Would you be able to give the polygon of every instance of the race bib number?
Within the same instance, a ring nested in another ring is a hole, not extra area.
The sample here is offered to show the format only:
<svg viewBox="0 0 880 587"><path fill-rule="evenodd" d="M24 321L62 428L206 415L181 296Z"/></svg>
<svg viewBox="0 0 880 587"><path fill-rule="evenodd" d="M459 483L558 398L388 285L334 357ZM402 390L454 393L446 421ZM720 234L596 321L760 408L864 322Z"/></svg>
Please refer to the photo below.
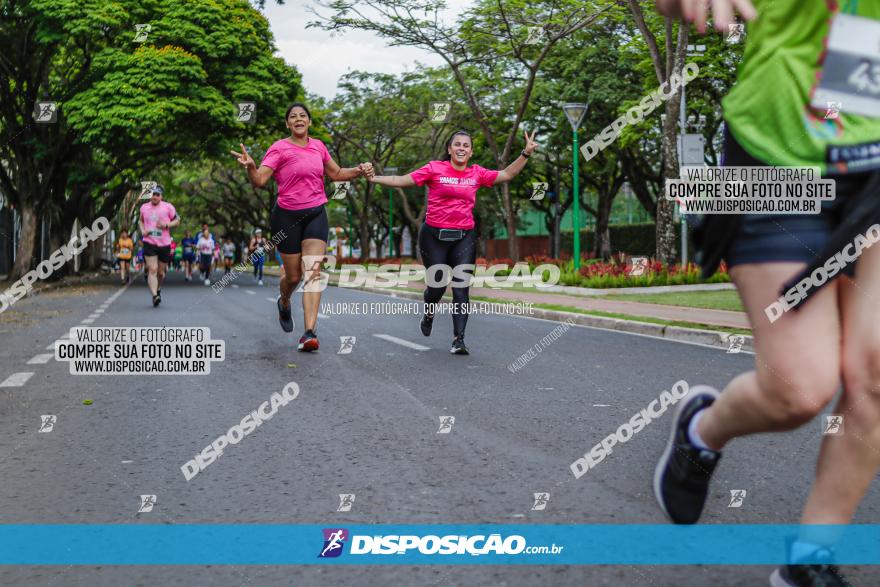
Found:
<svg viewBox="0 0 880 587"><path fill-rule="evenodd" d="M833 103L839 111L875 118L880 117L880 20L840 14L833 21L829 35L826 55L821 73L820 82L813 95L811 106L826 111Z"/></svg>
<svg viewBox="0 0 880 587"><path fill-rule="evenodd" d="M193 248L191 246L187 245L188 246L184 246L183 251L184 253L188 254L192 252L193 250Z"/></svg>
<svg viewBox="0 0 880 587"><path fill-rule="evenodd" d="M155 229L148 231L148 236L153 237L161 237L162 235L162 230L158 229Z"/></svg>
<svg viewBox="0 0 880 587"><path fill-rule="evenodd" d="M120 251L120 255L123 256L130 256L131 252L129 248L121 248Z"/></svg>

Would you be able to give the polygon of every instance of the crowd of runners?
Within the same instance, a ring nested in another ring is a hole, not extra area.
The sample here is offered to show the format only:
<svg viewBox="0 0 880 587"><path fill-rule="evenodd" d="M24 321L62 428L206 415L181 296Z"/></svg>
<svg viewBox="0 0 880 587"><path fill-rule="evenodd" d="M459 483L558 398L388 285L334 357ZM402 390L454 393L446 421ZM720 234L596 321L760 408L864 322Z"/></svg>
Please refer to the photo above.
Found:
<svg viewBox="0 0 880 587"><path fill-rule="evenodd" d="M699 520L722 449L734 439L751 434L794 430L812 419L837 397L836 413L846 414L849 434L823 437L815 479L800 522L806 527L849 523L880 466L880 409L880 303L880 250L865 251L851 270L822 285L801 308L770 324L763 312L792 281L813 269L880 217L880 83L822 70L845 59L826 43L829 36L855 36L880 52L880 2L857 1L802 3L795 0L755 1L717 0L712 3L715 28L725 32L732 24L735 9L750 25L736 86L724 100L724 166L811 166L837 182L837 197L814 216L758 215L705 216L695 230L705 275L710 275L724 259L752 325L756 351L755 369L735 377L722 391L696 384L679 404L673 428L654 475L654 492L662 510L674 523L691 524ZM471 135L462 129L450 135L442 160L431 161L405 175L379 175L369 161L344 169L333 160L323 142L308 135L313 118L305 104L295 103L285 113L288 135L273 144L258 165L243 144L233 154L255 188L264 188L274 177L279 192L269 221L272 235L283 235L277 243L281 269L276 313L283 332L293 332L292 295L301 289L304 326L297 347L301 352L318 350L319 271L327 251L328 232L325 181L363 180L399 188L427 186L427 213L418 238L419 256L426 267L474 265L477 241L473 213L477 192L514 179L538 147L533 135L525 134L521 152L505 169L493 170L470 164L474 151ZM170 231L181 221L159 187L141 208L139 225L147 280L154 307L161 302L161 287L172 256ZM772 586L850 586L833 562L832 541L823 535L806 531L788 546L790 563L772 573ZM197 235L186 233L177 248L188 281L196 265L207 286L215 268L231 271L237 247L228 236L219 241L205 224ZM656 0L660 12L694 22L699 33L706 32L708 4L697 0ZM252 259L254 279L261 284L268 241L255 229L244 252ZM824 120L812 97L830 83L843 100L833 121ZM432 334L434 317L429 311L448 287L425 287L425 312L418 325L424 337ZM455 313L450 353L466 356L467 313ZM117 244L122 280L129 280L134 244L124 230ZM468 291L459 275L450 282L457 308L469 302ZM867 73L880 71L880 53Z"/></svg>

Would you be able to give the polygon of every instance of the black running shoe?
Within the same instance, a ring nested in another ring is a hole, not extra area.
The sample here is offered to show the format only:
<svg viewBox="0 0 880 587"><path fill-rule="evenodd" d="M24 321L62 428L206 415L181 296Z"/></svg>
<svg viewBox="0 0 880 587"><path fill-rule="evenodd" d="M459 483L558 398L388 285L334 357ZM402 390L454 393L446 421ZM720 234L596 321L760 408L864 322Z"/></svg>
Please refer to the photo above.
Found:
<svg viewBox="0 0 880 587"><path fill-rule="evenodd" d="M463 336L457 336L453 341L450 351L451 354L460 355L469 355L469 351L464 343Z"/></svg>
<svg viewBox="0 0 880 587"><path fill-rule="evenodd" d="M668 444L655 470L654 483L654 492L659 505L672 522L679 524L692 524L697 522L705 504L711 476L721 456L720 452L701 449L691 444L688 434L689 424L695 413L711 405L720 394L714 389L703 384L692 388L687 396L682 399L676 412Z"/></svg>
<svg viewBox="0 0 880 587"><path fill-rule="evenodd" d="M422 334L427 337L431 335L434 315L424 314L420 322L420 329Z"/></svg>
<svg viewBox="0 0 880 587"><path fill-rule="evenodd" d="M152 301L153 307L157 307L161 302L161 297L158 293L157 295L152 296Z"/></svg>
<svg viewBox="0 0 880 587"><path fill-rule="evenodd" d="M291 307L283 308L281 304L281 299L280 295L277 299L277 305L280 325L285 332L292 332L294 325L292 315Z"/></svg>
<svg viewBox="0 0 880 587"><path fill-rule="evenodd" d="M319 342L315 332L311 330L307 330L303 335L299 341L298 350L304 352L312 352L319 349Z"/></svg>
<svg viewBox="0 0 880 587"><path fill-rule="evenodd" d="M782 566L774 571L770 578L770 586L775 587L852 587L851 583L842 575L838 567L832 563L833 555L829 549L822 549L814 555L820 560L827 559L828 563L818 564L795 564Z"/></svg>

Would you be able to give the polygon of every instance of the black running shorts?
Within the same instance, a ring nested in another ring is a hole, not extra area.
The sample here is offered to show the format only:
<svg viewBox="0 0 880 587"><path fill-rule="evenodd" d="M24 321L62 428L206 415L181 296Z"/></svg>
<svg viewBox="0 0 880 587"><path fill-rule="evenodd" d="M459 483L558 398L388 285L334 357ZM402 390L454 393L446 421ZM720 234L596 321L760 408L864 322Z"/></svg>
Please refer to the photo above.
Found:
<svg viewBox="0 0 880 587"><path fill-rule="evenodd" d="M809 263L823 249L841 220L848 195L856 193L868 174L855 174L850 177L829 177L837 180L836 200L822 202L821 213L816 215L745 214L741 216L738 228L733 239L726 248L723 256L730 267L743 264L775 262L796 262ZM724 138L724 151L723 166L769 166L747 153L730 132L726 130ZM854 265L848 265L844 272L850 275L854 273Z"/></svg>
<svg viewBox="0 0 880 587"><path fill-rule="evenodd" d="M298 254L302 252L302 241L308 239L316 239L327 243L329 231L328 217L324 205L300 210L289 210L282 208L276 204L272 212L270 223L274 239L280 238L277 247L282 254Z"/></svg>
<svg viewBox="0 0 880 587"><path fill-rule="evenodd" d="M159 262L167 264L171 263L172 258L170 246L161 247L148 242L143 242L143 254L144 258L157 256Z"/></svg>

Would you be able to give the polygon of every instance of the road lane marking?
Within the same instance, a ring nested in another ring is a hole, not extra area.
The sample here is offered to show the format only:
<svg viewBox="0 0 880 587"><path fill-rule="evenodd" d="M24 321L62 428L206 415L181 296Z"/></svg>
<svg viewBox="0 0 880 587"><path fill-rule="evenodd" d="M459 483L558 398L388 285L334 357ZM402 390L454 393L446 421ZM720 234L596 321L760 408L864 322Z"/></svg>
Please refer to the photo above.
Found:
<svg viewBox="0 0 880 587"><path fill-rule="evenodd" d="M330 317L330 316L319 312L318 317L324 319L329 319Z"/></svg>
<svg viewBox="0 0 880 587"><path fill-rule="evenodd" d="M374 334L373 336L384 340L398 344L405 347L421 351L430 350L430 347L423 346L406 340L389 335L385 334Z"/></svg>
<svg viewBox="0 0 880 587"><path fill-rule="evenodd" d="M255 295L255 292L251 290L246 289L245 292L251 295Z"/></svg>
<svg viewBox="0 0 880 587"><path fill-rule="evenodd" d="M276 303L276 298L269 297L264 299L266 299L266 300L274 303L275 301Z"/></svg>
<svg viewBox="0 0 880 587"><path fill-rule="evenodd" d="M30 359L26 364L46 364L50 360L51 360L54 355L51 353L47 353L45 354L39 354Z"/></svg>
<svg viewBox="0 0 880 587"><path fill-rule="evenodd" d="M8 377L0 384L0 388L9 387L19 387L23 385L33 376L34 372L19 372L13 374Z"/></svg>
<svg viewBox="0 0 880 587"><path fill-rule="evenodd" d="M237 284L232 284L231 287L235 288L239 288L239 285Z"/></svg>
<svg viewBox="0 0 880 587"><path fill-rule="evenodd" d="M592 408L593 407L611 407L610 405L606 404L593 404Z"/></svg>
<svg viewBox="0 0 880 587"><path fill-rule="evenodd" d="M87 318L83 320L80 322L83 324L90 324L94 322L96 320L93 318Z"/></svg>

